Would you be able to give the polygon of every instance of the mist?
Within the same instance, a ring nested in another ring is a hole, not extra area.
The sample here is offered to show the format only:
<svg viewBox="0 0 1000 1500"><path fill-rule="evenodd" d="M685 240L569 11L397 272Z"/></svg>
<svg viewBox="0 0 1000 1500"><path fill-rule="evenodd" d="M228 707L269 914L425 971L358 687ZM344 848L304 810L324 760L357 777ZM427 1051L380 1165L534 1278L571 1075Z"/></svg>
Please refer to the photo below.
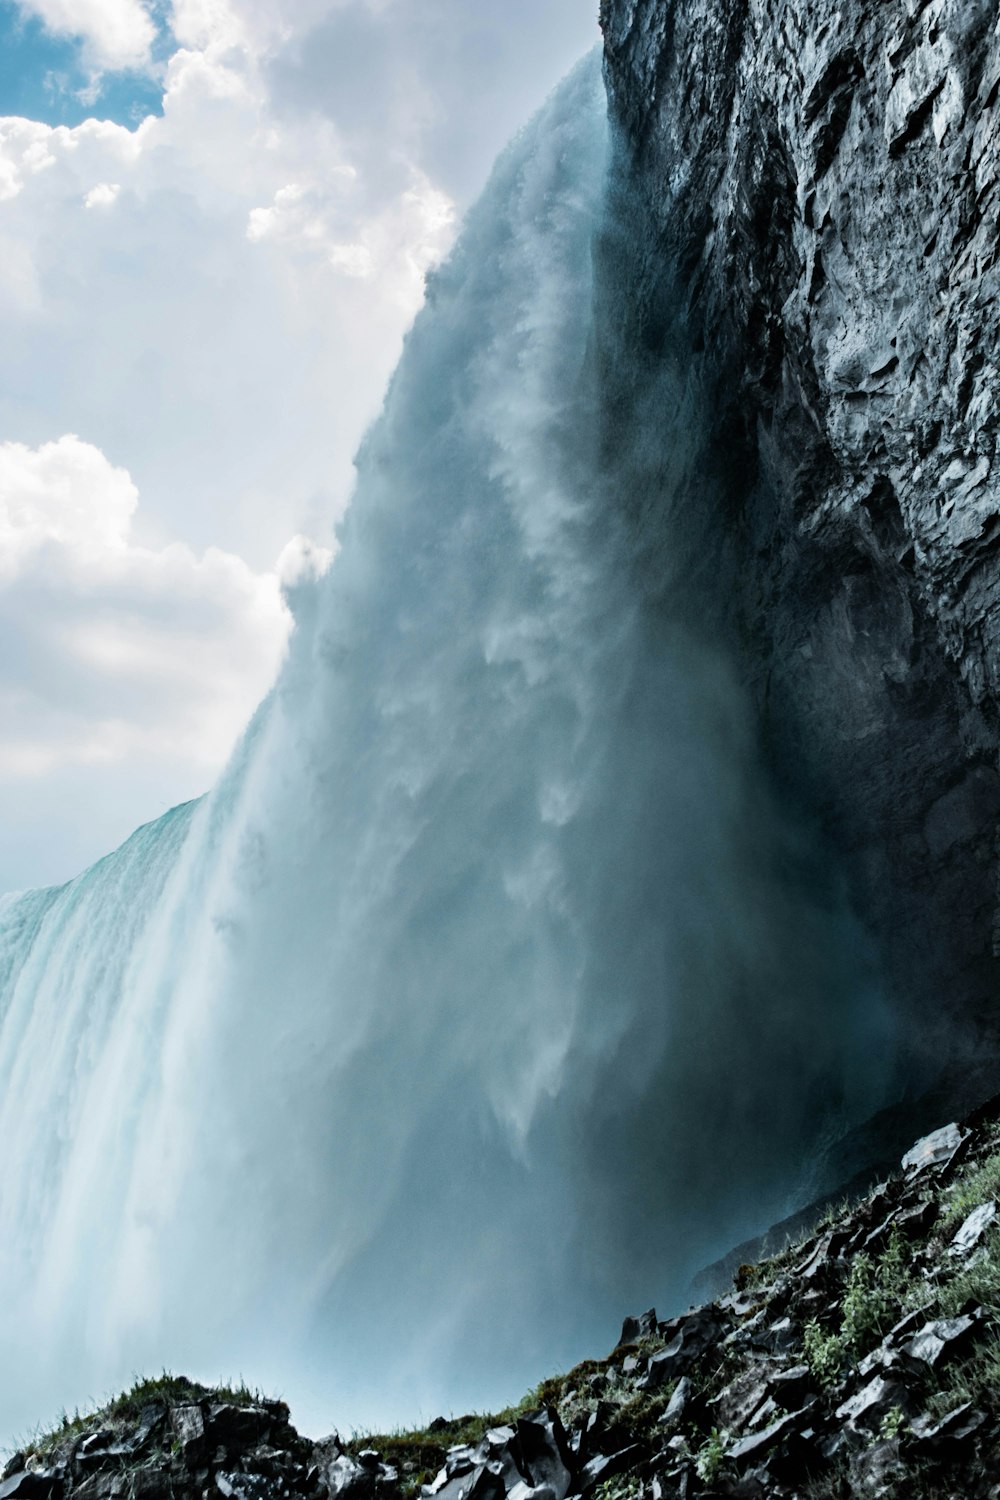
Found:
<svg viewBox="0 0 1000 1500"><path fill-rule="evenodd" d="M237 1374L286 1396L302 1429L388 1424L506 1402L574 1358L610 1348L626 1311L683 1306L692 1272L811 1192L819 1148L884 1102L893 1044L871 953L830 862L769 780L739 668L692 603L690 520L668 492L635 523L636 453L609 442L604 352L619 334L597 279L614 274L614 170L598 56L583 61L502 156L449 261L433 275L381 415L360 449L356 488L330 572L289 589L297 626L282 673L213 792L160 820L67 888L7 898L0 912L0 1343L0 1407L11 1430L163 1366L208 1379ZM704 441L681 374L671 365L642 399L643 472L687 477Z"/></svg>

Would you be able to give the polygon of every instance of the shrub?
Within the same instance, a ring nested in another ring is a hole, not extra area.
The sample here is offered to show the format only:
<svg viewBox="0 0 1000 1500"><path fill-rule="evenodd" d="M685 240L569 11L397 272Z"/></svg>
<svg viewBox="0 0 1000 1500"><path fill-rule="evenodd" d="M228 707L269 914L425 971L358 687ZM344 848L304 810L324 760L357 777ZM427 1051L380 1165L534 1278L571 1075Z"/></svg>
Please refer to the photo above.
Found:
<svg viewBox="0 0 1000 1500"><path fill-rule="evenodd" d="M804 1329L803 1343L806 1362L816 1379L824 1386L834 1386L841 1377L847 1353L845 1341L839 1333L826 1333L819 1323L813 1319Z"/></svg>
<svg viewBox="0 0 1000 1500"><path fill-rule="evenodd" d="M717 1428L713 1429L695 1455L695 1466L698 1476L704 1483L712 1484L718 1476L724 1460L725 1451L721 1436Z"/></svg>

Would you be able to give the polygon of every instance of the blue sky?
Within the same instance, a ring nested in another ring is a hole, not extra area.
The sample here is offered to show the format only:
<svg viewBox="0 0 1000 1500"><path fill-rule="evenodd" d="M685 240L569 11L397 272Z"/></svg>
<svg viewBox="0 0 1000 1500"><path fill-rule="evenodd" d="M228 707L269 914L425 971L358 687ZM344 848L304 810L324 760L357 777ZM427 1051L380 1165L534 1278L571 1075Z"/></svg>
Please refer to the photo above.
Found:
<svg viewBox="0 0 1000 1500"><path fill-rule="evenodd" d="M103 73L96 82L84 62L79 40L50 34L39 18L23 12L13 0L0 0L0 115L20 115L50 124L75 126L94 115L132 126L148 114L162 112L162 84L145 69ZM161 11L158 20L158 40L154 50L154 61L162 64L171 52L172 40Z"/></svg>
<svg viewBox="0 0 1000 1500"><path fill-rule="evenodd" d="M496 154L582 54L598 42L594 0L225 0L0 0L0 891L67 880L151 818L209 788L274 676L292 624L281 586L330 561L336 524L350 498L356 445L378 410L406 329L422 301L425 272L449 252L463 212L483 187Z"/></svg>

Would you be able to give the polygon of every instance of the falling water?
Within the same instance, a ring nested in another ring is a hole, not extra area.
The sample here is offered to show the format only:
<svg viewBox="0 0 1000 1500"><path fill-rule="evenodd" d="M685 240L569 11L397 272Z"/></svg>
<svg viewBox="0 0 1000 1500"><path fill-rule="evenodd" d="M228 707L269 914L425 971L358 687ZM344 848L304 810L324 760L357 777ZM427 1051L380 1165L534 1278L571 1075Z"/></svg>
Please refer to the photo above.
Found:
<svg viewBox="0 0 1000 1500"><path fill-rule="evenodd" d="M0 1426L10 1431L163 1365L207 1378L238 1374L285 1393L306 1428L408 1418L508 1399L571 1357L608 1348L624 1311L678 1299L701 1259L781 1209L819 1140L879 1102L883 1025L854 927L831 881L805 884L809 843L778 805L757 760L752 717L726 653L640 586L622 478L601 442L601 382L594 353L594 243L604 223L609 128L595 59L578 68L501 159L451 259L432 279L380 417L359 453L357 488L331 572L292 591L298 626L284 671L212 794L141 830L119 851L63 889L8 898L0 910ZM658 444L690 441L667 401L659 410ZM659 555L669 584L671 509L665 497Z"/></svg>

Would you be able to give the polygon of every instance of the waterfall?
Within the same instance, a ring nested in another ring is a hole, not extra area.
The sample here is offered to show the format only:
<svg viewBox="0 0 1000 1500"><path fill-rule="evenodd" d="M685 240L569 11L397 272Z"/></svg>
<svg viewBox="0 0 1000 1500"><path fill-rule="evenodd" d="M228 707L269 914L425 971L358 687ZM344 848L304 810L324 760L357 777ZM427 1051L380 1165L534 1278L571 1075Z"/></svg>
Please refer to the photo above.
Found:
<svg viewBox="0 0 1000 1500"><path fill-rule="evenodd" d="M117 852L62 889L5 898L0 915L0 1412L9 1431L164 1366L209 1379L240 1374L284 1394L305 1429L398 1420L515 1399L546 1372L612 1344L622 1314L656 1299L665 1313L705 1257L782 1210L821 1139L880 1103L888 1033L862 940L834 881L809 881L809 839L771 789L756 750L753 717L727 651L637 583L636 538L602 427L602 382L595 348L595 239L605 227L610 134L598 61L577 68L502 157L449 262L433 274L380 417L360 448L356 490L330 571L291 590L298 625L281 675L213 792L138 832ZM668 401L658 408L656 441L668 449L689 440ZM665 496L657 553L669 584L672 512Z"/></svg>

